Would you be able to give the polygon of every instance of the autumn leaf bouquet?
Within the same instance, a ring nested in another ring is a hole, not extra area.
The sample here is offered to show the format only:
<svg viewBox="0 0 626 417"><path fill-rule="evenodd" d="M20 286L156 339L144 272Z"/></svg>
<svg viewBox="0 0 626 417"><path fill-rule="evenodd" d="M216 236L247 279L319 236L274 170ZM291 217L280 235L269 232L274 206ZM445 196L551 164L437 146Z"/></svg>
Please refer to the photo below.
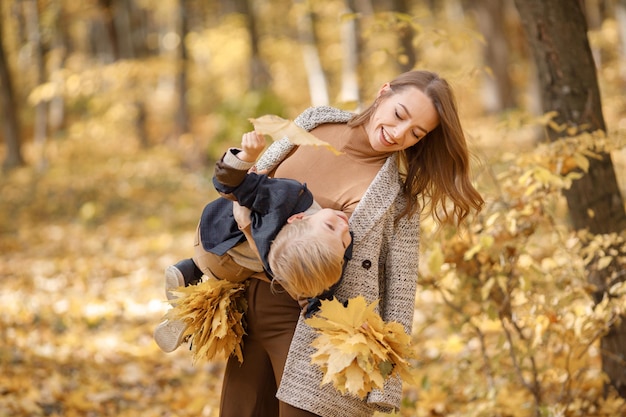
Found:
<svg viewBox="0 0 626 417"><path fill-rule="evenodd" d="M343 394L349 393L363 398L374 389L382 390L384 381L393 375L399 375L404 381L414 381L408 360L413 356L410 346L410 337L399 322L385 322L375 310L377 302L369 303L361 296L349 300L347 307L335 299L322 301L320 309L313 317L306 319L306 323L317 331L318 335L311 345L317 350L311 357L312 363L320 366L323 373L322 385L330 383Z"/></svg>
<svg viewBox="0 0 626 417"><path fill-rule="evenodd" d="M197 285L179 288L174 292L178 298L169 301L174 307L168 311L165 318L171 320L183 320L186 324L185 336L190 336L192 356L194 361L201 360L225 359L232 355L236 356L240 362L244 361L241 346L242 338L245 333L243 320L243 316L247 306L244 294L246 283L235 283L210 277Z"/></svg>

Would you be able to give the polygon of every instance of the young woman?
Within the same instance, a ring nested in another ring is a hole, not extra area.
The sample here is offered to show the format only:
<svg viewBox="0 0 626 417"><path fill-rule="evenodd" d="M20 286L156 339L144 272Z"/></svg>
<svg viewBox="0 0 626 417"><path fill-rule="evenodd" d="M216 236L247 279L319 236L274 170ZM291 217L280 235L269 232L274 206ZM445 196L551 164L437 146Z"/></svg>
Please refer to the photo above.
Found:
<svg viewBox="0 0 626 417"><path fill-rule="evenodd" d="M471 212L482 209L483 200L471 183L468 149L459 119L455 100L449 84L435 73L424 71L410 71L383 85L372 105L357 115L329 107L310 108L294 120L297 124L342 152L338 157L324 148L307 146L296 148L286 140L274 142L257 163L258 171L266 170L276 177L290 178L306 183L321 206L342 211L350 216L350 226L353 233L353 253L334 296L343 301L362 294L369 302L379 300L379 312L384 320L403 323L407 334L411 331L418 271L419 223L421 214L433 215L437 221L463 223ZM321 386L322 374L316 366L311 364L312 341L317 335L304 321L299 305L285 294L273 294L268 284L260 280L252 280L248 290L247 332L243 347L244 363L229 359L224 377L220 413L224 417L281 416L370 416L376 411L389 412L400 407L403 383L397 378L387 381L383 391L373 391L363 400L350 396L343 396L329 384Z"/></svg>

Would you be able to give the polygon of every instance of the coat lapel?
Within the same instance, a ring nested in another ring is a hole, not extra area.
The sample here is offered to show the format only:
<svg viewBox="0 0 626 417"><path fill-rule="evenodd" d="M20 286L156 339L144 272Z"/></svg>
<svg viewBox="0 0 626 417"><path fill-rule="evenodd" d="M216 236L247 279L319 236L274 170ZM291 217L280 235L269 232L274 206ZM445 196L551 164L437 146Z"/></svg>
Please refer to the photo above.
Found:
<svg viewBox="0 0 626 417"><path fill-rule="evenodd" d="M350 223L351 229L354 233L355 240L359 241L361 237L365 236L376 223L392 205L400 190L401 185L399 179L397 160L397 153L389 157L373 181L360 201L350 219Z"/></svg>

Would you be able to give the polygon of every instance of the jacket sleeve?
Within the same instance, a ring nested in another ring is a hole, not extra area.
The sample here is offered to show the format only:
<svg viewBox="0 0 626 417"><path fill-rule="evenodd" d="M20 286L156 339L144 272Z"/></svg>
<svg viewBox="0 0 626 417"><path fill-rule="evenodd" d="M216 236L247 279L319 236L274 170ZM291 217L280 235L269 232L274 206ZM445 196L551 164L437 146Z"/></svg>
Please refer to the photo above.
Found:
<svg viewBox="0 0 626 417"><path fill-rule="evenodd" d="M220 160L216 163L214 175L214 183L216 182L221 186L233 188L236 187L244 181L248 171L255 163L246 162L238 159L236 155L242 150L235 148L231 148L224 154Z"/></svg>

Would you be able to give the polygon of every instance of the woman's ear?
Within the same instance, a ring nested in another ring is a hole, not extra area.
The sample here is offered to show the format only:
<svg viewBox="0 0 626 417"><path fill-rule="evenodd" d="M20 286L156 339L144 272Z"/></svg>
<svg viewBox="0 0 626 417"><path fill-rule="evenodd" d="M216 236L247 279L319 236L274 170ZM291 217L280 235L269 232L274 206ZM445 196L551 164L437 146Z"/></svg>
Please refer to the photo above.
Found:
<svg viewBox="0 0 626 417"><path fill-rule="evenodd" d="M390 91L391 91L391 88L390 83L386 82L388 83L383 84L383 85L380 89L377 95L377 98L379 98Z"/></svg>
<svg viewBox="0 0 626 417"><path fill-rule="evenodd" d="M306 213L297 213L291 216L287 219L287 223L290 224L297 220L300 220L307 216L304 214Z"/></svg>

